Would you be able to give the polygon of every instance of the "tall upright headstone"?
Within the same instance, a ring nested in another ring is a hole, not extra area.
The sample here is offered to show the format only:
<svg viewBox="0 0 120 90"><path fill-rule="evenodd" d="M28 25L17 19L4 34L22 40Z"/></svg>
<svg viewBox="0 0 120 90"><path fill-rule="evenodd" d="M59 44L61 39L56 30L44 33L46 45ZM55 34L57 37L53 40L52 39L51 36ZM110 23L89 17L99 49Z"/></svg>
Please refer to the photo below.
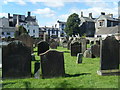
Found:
<svg viewBox="0 0 120 90"><path fill-rule="evenodd" d="M100 67L100 71L97 73L101 75L115 74L119 74L120 76L120 71L116 71L118 72L114 71L116 72L112 71L112 73L111 70L117 70L119 69L119 54L120 56L119 51L119 41L117 40L116 39L114 36L109 37L111 36L108 37L104 40L102 41L101 54L100 56L101 60ZM106 74L105 70L106 72L108 70L111 72L107 72Z"/></svg>
<svg viewBox="0 0 120 90"><path fill-rule="evenodd" d="M71 42L71 56L77 56L78 53L81 53L81 43L77 42L73 42L72 44Z"/></svg>
<svg viewBox="0 0 120 90"><path fill-rule="evenodd" d="M2 49L2 78L20 78L31 77L31 51L29 47L28 47L20 41L14 41L10 43L6 46L3 46Z"/></svg>
<svg viewBox="0 0 120 90"><path fill-rule="evenodd" d="M82 52L84 55L84 51L85 52L87 48L87 43L86 45L87 40L84 38L80 38L80 41L82 45Z"/></svg>
<svg viewBox="0 0 120 90"><path fill-rule="evenodd" d="M49 51L49 44L45 41L40 41L38 44L38 55L47 51L48 49Z"/></svg>
<svg viewBox="0 0 120 90"><path fill-rule="evenodd" d="M40 67L41 65L41 74L42 78L49 78L56 77L60 77L65 75L64 62L64 57L63 52L61 52L54 50L49 50L47 51L45 53L41 54L40 53L41 61L40 65L41 63Z"/></svg>

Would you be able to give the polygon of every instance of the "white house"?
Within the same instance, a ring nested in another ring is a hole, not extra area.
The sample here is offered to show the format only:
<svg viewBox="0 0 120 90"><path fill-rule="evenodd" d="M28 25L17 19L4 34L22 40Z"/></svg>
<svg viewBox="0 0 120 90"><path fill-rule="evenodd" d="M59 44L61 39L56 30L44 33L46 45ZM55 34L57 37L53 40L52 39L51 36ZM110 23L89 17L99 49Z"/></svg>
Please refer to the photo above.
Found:
<svg viewBox="0 0 120 90"><path fill-rule="evenodd" d="M35 16L31 16L31 12L28 12L28 14L26 18L25 15L13 14L13 18L12 16L9 15L11 14L8 14L9 22L11 26L15 27L21 25L25 28L30 36L37 38L39 37L39 25L38 24Z"/></svg>
<svg viewBox="0 0 120 90"><path fill-rule="evenodd" d="M14 38L15 28L16 27L11 27L9 26L9 22L8 18L2 17L4 18L0 18L0 36L1 38L5 38L9 37Z"/></svg>
<svg viewBox="0 0 120 90"><path fill-rule="evenodd" d="M57 27L59 31L58 36L58 37L65 36L66 36L66 34L64 30L66 26L66 22L63 22L58 20L56 25L54 26ZM64 35L63 36L63 34L64 34Z"/></svg>

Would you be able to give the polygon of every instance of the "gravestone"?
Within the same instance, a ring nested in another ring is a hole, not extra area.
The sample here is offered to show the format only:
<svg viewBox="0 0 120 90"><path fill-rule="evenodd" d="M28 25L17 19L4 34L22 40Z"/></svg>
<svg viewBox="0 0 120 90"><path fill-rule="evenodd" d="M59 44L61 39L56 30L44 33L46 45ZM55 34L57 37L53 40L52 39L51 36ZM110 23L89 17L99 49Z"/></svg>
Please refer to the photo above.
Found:
<svg viewBox="0 0 120 90"><path fill-rule="evenodd" d="M68 42L67 45L67 49L70 50L70 45L73 39L72 37Z"/></svg>
<svg viewBox="0 0 120 90"><path fill-rule="evenodd" d="M92 58L92 56L91 49L89 49L85 51L83 56L86 58Z"/></svg>
<svg viewBox="0 0 120 90"><path fill-rule="evenodd" d="M31 48L31 52L33 52L33 47L34 39L27 34L23 34L21 35L15 39L18 40L19 40L23 42L27 47Z"/></svg>
<svg viewBox="0 0 120 90"><path fill-rule="evenodd" d="M83 55L82 53L78 53L77 56L77 62L78 64L82 63L82 59Z"/></svg>
<svg viewBox="0 0 120 90"><path fill-rule="evenodd" d="M67 48L67 41L65 39L62 43L63 48Z"/></svg>
<svg viewBox="0 0 120 90"><path fill-rule="evenodd" d="M77 56L78 53L81 53L81 43L77 42L73 42L72 44L71 42L71 56Z"/></svg>
<svg viewBox="0 0 120 90"><path fill-rule="evenodd" d="M100 45L98 44L94 44L96 45L92 45L91 48L91 53L94 55L92 56L99 57L100 57Z"/></svg>
<svg viewBox="0 0 120 90"><path fill-rule="evenodd" d="M58 44L56 43L58 42L53 41L55 42L51 42L50 44L50 48L53 49L57 49Z"/></svg>
<svg viewBox="0 0 120 90"><path fill-rule="evenodd" d="M92 41L91 40L90 45L93 45L94 43L94 41Z"/></svg>
<svg viewBox="0 0 120 90"><path fill-rule="evenodd" d="M49 44L45 41L40 41L38 44L38 55L47 51L48 49L49 51Z"/></svg>
<svg viewBox="0 0 120 90"><path fill-rule="evenodd" d="M88 38L86 41L86 44L90 44L90 40Z"/></svg>
<svg viewBox="0 0 120 90"><path fill-rule="evenodd" d="M120 56L119 51L119 47L120 49L119 45L119 41L114 38L116 37L110 36L112 37L108 36L105 40L102 41L101 54L101 56L99 57L101 57L100 70L98 73L100 75L108 75L117 74L118 75L119 74L120 76L120 71L117 71L116 73L116 70L119 70L119 54ZM108 70L110 72L105 72ZM115 73L114 71L110 71L112 70L115 70Z"/></svg>
<svg viewBox="0 0 120 90"><path fill-rule="evenodd" d="M82 53L84 53L85 52L87 48L86 39L84 38L80 38L80 41L82 45Z"/></svg>
<svg viewBox="0 0 120 90"><path fill-rule="evenodd" d="M28 47L20 41L16 41L16 40L10 43L6 46L3 46L2 49L2 78L20 78L31 77L31 51L29 47Z"/></svg>
<svg viewBox="0 0 120 90"><path fill-rule="evenodd" d="M61 52L54 50L47 50L49 51L44 52L46 53L40 54L41 60L41 64L40 62L41 66L41 74L42 78L47 78L58 77L66 75L65 74L64 63L64 59L63 52Z"/></svg>
<svg viewBox="0 0 120 90"><path fill-rule="evenodd" d="M38 79L40 78L40 62L35 62L34 71L34 77Z"/></svg>

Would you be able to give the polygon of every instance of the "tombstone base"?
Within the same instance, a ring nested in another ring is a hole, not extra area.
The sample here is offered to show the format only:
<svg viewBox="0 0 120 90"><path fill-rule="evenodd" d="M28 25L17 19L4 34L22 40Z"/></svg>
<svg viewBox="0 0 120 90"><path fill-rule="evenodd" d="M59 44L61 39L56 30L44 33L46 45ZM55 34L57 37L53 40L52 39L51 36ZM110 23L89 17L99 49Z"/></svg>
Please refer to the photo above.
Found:
<svg viewBox="0 0 120 90"><path fill-rule="evenodd" d="M106 76L115 75L120 76L120 70L101 70L97 71L97 74L102 76Z"/></svg>

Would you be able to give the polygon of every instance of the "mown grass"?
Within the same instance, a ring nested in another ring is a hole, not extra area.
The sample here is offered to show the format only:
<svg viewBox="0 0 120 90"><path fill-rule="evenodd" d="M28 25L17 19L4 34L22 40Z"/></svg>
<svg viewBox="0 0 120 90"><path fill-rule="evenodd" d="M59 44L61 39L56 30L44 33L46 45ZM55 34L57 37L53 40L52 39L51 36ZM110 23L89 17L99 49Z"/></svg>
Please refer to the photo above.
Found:
<svg viewBox="0 0 120 90"><path fill-rule="evenodd" d="M22 79L14 79L8 80L8 79L3 81L3 88L118 88L118 76L100 76L96 73L100 66L99 67L100 58L93 58L95 59L87 58L83 58L83 63L81 64L77 64L76 61L77 57L71 57L70 55L70 51L65 48L59 47L58 47L57 51L62 51L64 52L64 56L65 70L66 76L64 77L55 78L45 79L35 79L34 77ZM32 61L32 73L34 73L34 65L35 61ZM39 56L36 56L37 61L38 60L40 59ZM36 51L37 49L38 48L33 49ZM34 54L37 55L37 53Z"/></svg>

